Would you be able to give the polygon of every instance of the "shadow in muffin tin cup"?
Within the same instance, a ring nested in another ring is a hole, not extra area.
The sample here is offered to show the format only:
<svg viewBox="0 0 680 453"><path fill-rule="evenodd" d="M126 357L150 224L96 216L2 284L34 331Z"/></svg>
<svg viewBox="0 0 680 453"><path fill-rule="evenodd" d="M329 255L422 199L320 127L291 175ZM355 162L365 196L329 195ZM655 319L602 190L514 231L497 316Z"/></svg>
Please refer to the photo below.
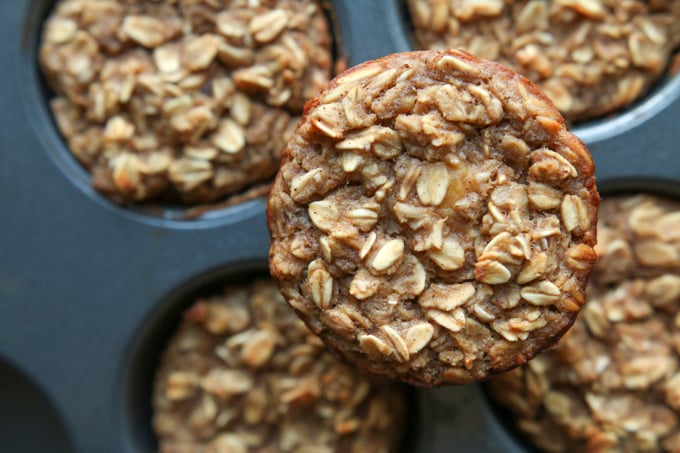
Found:
<svg viewBox="0 0 680 453"><path fill-rule="evenodd" d="M43 451L68 452L73 450L72 441L61 417L52 403L27 375L23 373L10 363L0 359L0 425L0 439L2 444L16 452L34 452Z"/></svg>

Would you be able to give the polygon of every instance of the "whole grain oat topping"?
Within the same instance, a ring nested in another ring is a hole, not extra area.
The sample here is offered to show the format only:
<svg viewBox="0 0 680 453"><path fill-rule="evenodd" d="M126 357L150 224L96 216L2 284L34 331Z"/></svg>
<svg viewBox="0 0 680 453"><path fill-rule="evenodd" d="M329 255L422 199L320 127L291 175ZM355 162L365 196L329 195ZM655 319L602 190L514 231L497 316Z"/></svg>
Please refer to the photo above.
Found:
<svg viewBox="0 0 680 453"><path fill-rule="evenodd" d="M599 242L596 250L599 258L592 275L587 301L577 322L554 351L541 354L526 366L491 380L488 385L492 395L516 414L518 427L536 447L549 452L680 452L680 203L646 195L638 195L603 200L598 229Z"/></svg>
<svg viewBox="0 0 680 453"><path fill-rule="evenodd" d="M672 0L408 0L415 31L416 46L429 49L462 48L480 57L496 60L520 72L539 85L568 120L581 120L606 114L629 104L641 95L664 72L674 48L680 45L680 2Z"/></svg>
<svg viewBox="0 0 680 453"><path fill-rule="evenodd" d="M331 355L285 303L272 281L262 279L238 286L228 286L223 293L199 300L186 312L184 320L163 355L153 394L154 417L153 424L161 452L247 453L262 452L327 453L334 452L363 453L368 452L385 453L395 451L401 434L401 424L405 409L403 388L396 384L363 374Z"/></svg>
<svg viewBox="0 0 680 453"><path fill-rule="evenodd" d="M156 199L193 203L218 200L272 177L305 100L314 94L329 80L331 64L330 39L325 18L315 0L136 0L60 0L45 25L39 61L56 96L50 103L58 126L73 154L91 173L93 186L117 201L138 201Z"/></svg>
<svg viewBox="0 0 680 453"><path fill-rule="evenodd" d="M582 304L586 279L595 256L593 249L598 205L591 156L580 141L566 130L561 116L544 96L525 78L495 63L480 60L463 51L429 51L398 54L360 65L338 76L326 90L308 104L300 126L289 143L269 201L270 267L289 303L326 344L367 369L406 381L428 385L471 382L520 364L556 340L569 327Z"/></svg>

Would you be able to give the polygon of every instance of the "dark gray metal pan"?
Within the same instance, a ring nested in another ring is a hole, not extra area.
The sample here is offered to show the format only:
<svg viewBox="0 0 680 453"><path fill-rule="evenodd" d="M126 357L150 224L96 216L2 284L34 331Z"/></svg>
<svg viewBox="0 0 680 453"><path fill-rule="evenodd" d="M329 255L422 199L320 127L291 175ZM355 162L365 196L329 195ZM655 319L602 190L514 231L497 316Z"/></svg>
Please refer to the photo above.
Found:
<svg viewBox="0 0 680 453"><path fill-rule="evenodd" d="M160 352L192 297L225 280L265 272L268 247L264 198L208 213L197 220L180 220L182 213L173 207L131 209L114 205L90 187L88 174L74 161L58 133L47 106L48 93L39 73L36 55L41 25L53 3L48 0L20 0L0 3L0 144L0 398L0 451L101 452L153 451L155 445L150 426L150 394L153 371ZM645 99L621 115L576 127L576 133L589 145L596 162L599 185L604 196L622 191L650 191L680 197L680 78L662 81ZM490 406L480 385L414 390L404 452L518 452L527 450L504 425L503 414ZM410 48L408 24L401 0L338 0L330 2L335 12L336 30L342 37L342 51L349 65Z"/></svg>

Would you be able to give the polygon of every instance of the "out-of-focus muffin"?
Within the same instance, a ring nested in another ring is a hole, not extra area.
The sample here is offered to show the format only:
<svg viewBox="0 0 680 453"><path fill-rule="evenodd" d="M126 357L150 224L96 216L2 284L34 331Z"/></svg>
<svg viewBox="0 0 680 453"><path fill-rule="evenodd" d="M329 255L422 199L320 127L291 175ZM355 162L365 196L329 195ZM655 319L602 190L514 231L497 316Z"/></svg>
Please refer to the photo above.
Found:
<svg viewBox="0 0 680 453"><path fill-rule="evenodd" d="M48 82L57 95L50 102L58 126L75 158L92 173L92 185L119 203L154 199L188 203L208 202L221 199L268 180L275 174L282 151L306 100L329 80L332 65L331 40L323 12L315 0L127 1L107 0L60 0L45 24L39 58Z"/></svg>
<svg viewBox="0 0 680 453"><path fill-rule="evenodd" d="M318 338L309 331L286 304L272 281L261 279L237 286L228 286L223 293L199 300L188 310L178 331L171 340L161 360L153 395L154 416L153 425L158 438L161 452L195 452L218 453L277 452L316 453L324 452L373 453L395 452L401 438L405 411L404 389L397 384L358 371L326 351Z"/></svg>
<svg viewBox="0 0 680 453"><path fill-rule="evenodd" d="M607 114L626 106L641 96L657 80L667 66L674 48L680 45L680 2L673 0L563 0L555 1L523 0L408 0L415 31L415 46L421 48L462 48L480 57L496 60L520 72L539 85L552 100L568 121L583 120Z"/></svg>

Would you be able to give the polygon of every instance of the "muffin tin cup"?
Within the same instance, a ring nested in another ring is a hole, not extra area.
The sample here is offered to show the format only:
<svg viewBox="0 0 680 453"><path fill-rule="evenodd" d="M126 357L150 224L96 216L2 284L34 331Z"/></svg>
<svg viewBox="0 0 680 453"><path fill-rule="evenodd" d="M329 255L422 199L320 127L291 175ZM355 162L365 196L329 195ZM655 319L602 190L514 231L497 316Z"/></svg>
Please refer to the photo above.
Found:
<svg viewBox="0 0 680 453"><path fill-rule="evenodd" d="M10 403L0 405L0 438L6 451L35 451L76 452L153 451L156 445L150 427L152 378L160 353L192 297L226 280L238 281L251 274L267 272L268 238L265 214L266 200L261 198L211 212L195 220L180 220L181 215L168 207L132 209L115 205L90 187L88 173L72 158L57 130L47 104L49 94L40 75L37 56L41 26L53 2L46 0L5 1L0 18L0 57L6 64L0 74L0 207L3 217L0 257L0 399ZM625 192L652 192L680 198L680 77L661 81L644 99L621 114L575 127L575 132L586 142L593 154L601 195ZM513 433L486 397L481 384L433 389L415 388L410 392L409 418L402 452L445 452L452 451L522 452L530 450ZM348 65L411 48L407 13L402 0L338 0L330 2L342 41L341 52Z"/></svg>

